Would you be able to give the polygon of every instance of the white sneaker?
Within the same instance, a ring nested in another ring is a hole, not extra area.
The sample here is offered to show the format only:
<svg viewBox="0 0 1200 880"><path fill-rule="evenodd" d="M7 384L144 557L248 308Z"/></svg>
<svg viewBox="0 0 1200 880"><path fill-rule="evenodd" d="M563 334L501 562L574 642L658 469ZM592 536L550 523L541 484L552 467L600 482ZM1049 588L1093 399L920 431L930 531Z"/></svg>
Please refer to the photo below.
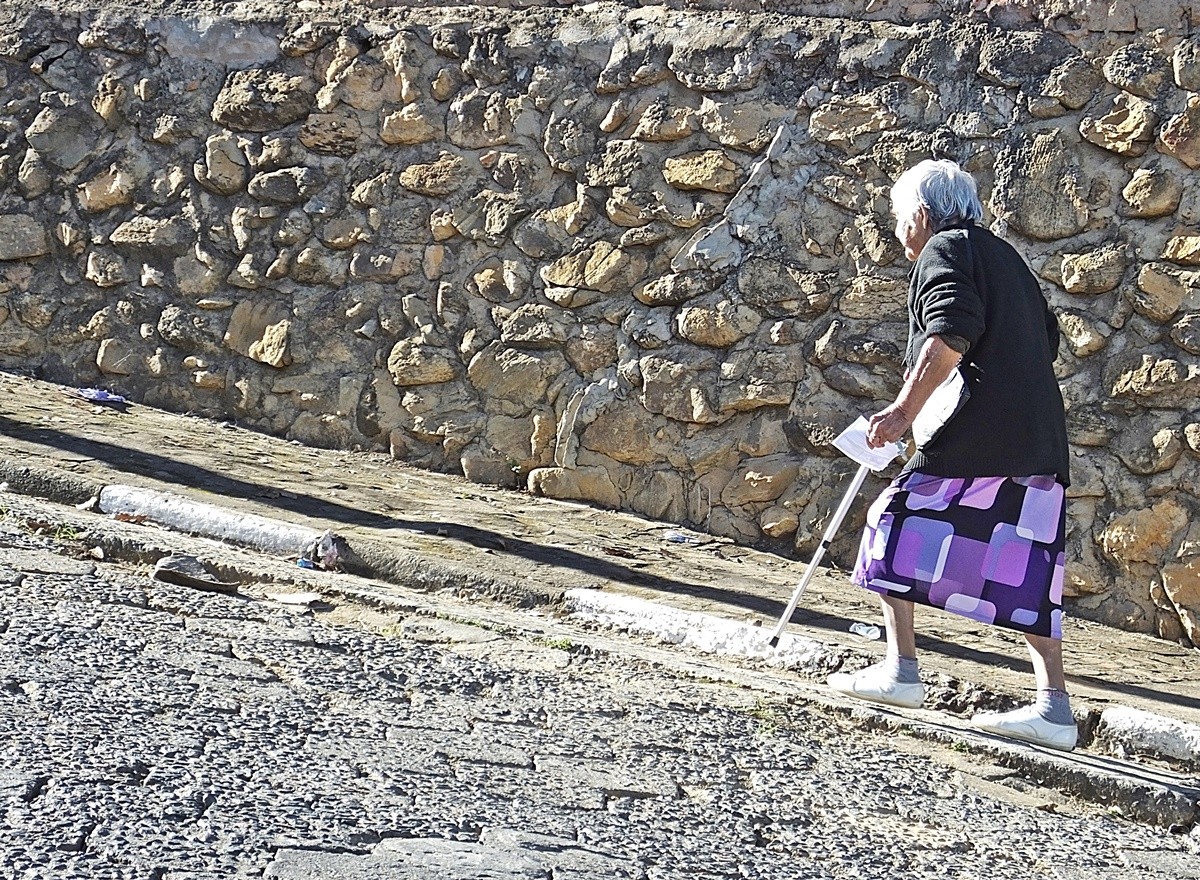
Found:
<svg viewBox="0 0 1200 880"><path fill-rule="evenodd" d="M1059 724L1048 721L1039 714L1035 706L1029 705L1004 713L988 712L975 715L970 722L974 728L1009 738L1041 745L1059 750L1070 751L1075 747L1077 740L1077 728L1075 724Z"/></svg>
<svg viewBox="0 0 1200 880"><path fill-rule="evenodd" d="M856 673L836 673L828 677L828 684L835 692L870 702L907 708L918 708L924 700L925 690L922 683L902 683L894 680L887 672L883 664L875 664Z"/></svg>

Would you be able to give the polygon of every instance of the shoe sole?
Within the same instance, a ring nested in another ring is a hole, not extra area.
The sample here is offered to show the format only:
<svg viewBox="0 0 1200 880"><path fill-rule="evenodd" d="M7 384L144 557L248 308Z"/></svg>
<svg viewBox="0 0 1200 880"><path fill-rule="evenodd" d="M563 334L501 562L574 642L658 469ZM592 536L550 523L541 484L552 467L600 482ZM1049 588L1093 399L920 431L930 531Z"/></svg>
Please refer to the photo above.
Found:
<svg viewBox="0 0 1200 880"><path fill-rule="evenodd" d="M831 681L828 686L836 693L865 702L892 707L915 709L920 708L924 700L924 693L917 701L894 698L889 698L883 695L865 694L854 691L851 686L840 687Z"/></svg>
<svg viewBox="0 0 1200 880"><path fill-rule="evenodd" d="M1077 744L1077 738L1072 740L1067 744L1040 738L1033 735L1027 735L1019 732L1006 729L1001 729L981 724L972 723L972 727L977 730L1007 739L1028 743L1066 752L1073 751Z"/></svg>

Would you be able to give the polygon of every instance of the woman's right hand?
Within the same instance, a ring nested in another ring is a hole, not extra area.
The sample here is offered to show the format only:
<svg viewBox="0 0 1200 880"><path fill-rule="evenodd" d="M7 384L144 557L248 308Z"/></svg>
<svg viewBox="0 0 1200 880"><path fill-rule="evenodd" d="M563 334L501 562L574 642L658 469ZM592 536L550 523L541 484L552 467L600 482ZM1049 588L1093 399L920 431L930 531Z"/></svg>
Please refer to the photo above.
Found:
<svg viewBox="0 0 1200 880"><path fill-rule="evenodd" d="M866 436L869 448L879 448L889 443L900 440L911 426L912 420L904 411L898 403L894 403L870 417Z"/></svg>

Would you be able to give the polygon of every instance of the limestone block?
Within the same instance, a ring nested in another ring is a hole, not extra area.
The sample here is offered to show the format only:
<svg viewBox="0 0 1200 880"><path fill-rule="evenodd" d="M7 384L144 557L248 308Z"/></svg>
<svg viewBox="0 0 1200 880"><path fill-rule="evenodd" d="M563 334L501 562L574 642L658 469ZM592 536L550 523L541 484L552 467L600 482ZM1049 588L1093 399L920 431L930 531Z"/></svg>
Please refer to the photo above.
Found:
<svg viewBox="0 0 1200 880"><path fill-rule="evenodd" d="M504 94L499 92L489 92L479 89L471 89L461 94L451 102L446 119L446 136L451 143L466 149L481 149L509 142L512 134L512 119Z"/></svg>
<svg viewBox="0 0 1200 880"><path fill-rule="evenodd" d="M497 323L501 330L500 341L516 347L533 348L560 347L565 343L578 323L570 313L547 305L527 303L520 306L502 321Z"/></svg>
<svg viewBox="0 0 1200 880"><path fill-rule="evenodd" d="M636 96L630 93L616 95L612 100L606 113L599 126L601 131L607 134L613 133L625 123L636 108L638 103Z"/></svg>
<svg viewBox="0 0 1200 880"><path fill-rule="evenodd" d="M196 241L197 233L187 218L179 216L157 218L143 215L132 218L120 224L109 236L110 243L119 247L140 250L146 250L177 255L186 252Z"/></svg>
<svg viewBox="0 0 1200 880"><path fill-rule="evenodd" d="M117 164L113 164L78 187L77 194L81 210L90 213L99 213L115 207L132 204L138 181L130 170Z"/></svg>
<svg viewBox="0 0 1200 880"><path fill-rule="evenodd" d="M1170 470L1178 461L1184 449L1181 429L1172 425L1163 426L1161 422L1151 418L1141 418L1133 421L1128 427L1117 434L1112 445L1113 451L1131 472L1140 476L1147 476Z"/></svg>
<svg viewBox="0 0 1200 880"><path fill-rule="evenodd" d="M470 381L484 399L497 398L513 402L529 409L546 400L549 390L563 379L564 374L569 368L563 356L555 351L524 351L511 348L497 341L491 343L473 357L468 366L467 374Z"/></svg>
<svg viewBox="0 0 1200 880"><path fill-rule="evenodd" d="M878 93L835 98L814 110L808 120L809 134L815 139L843 149L850 149L859 138L896 128L901 123L895 112L885 104Z"/></svg>
<svg viewBox="0 0 1200 880"><path fill-rule="evenodd" d="M685 106L673 106L664 99L650 104L643 112L633 133L633 137L639 140L654 142L671 142L688 137L696 128L693 109Z"/></svg>
<svg viewBox="0 0 1200 880"><path fill-rule="evenodd" d="M1105 368L1105 378L1112 397L1127 398L1144 405L1167 408L1193 408L1200 393L1200 364L1182 362L1169 358L1159 358L1146 354L1141 355L1134 354L1113 360Z"/></svg>
<svg viewBox="0 0 1200 880"><path fill-rule="evenodd" d="M708 150L666 159L663 174L667 182L678 189L685 190L702 190L721 193L734 193L738 188L741 169L720 150Z"/></svg>
<svg viewBox="0 0 1200 880"><path fill-rule="evenodd" d="M1162 571L1162 580L1164 591L1178 613L1187 635L1193 644L1200 644L1200 556L1193 556L1185 562L1165 565Z"/></svg>
<svg viewBox="0 0 1200 880"><path fill-rule="evenodd" d="M557 257L575 243L579 234L595 216L596 212L593 204L580 187L575 201L555 207L536 211L514 231L513 240L525 255L534 258Z"/></svg>
<svg viewBox="0 0 1200 880"><path fill-rule="evenodd" d="M881 276L859 275L852 280L838 301L838 310L848 318L872 320L901 320L907 315L907 288L902 282Z"/></svg>
<svg viewBox="0 0 1200 880"><path fill-rule="evenodd" d="M199 183L207 190L222 195L232 195L242 190L246 185L249 174L249 161L236 139L229 135L221 134L209 137L205 143L203 160L194 165L194 175Z"/></svg>
<svg viewBox="0 0 1200 880"><path fill-rule="evenodd" d="M759 527L765 534L773 538L782 538L797 531L799 524L799 518L795 512L782 505L773 505L761 514L758 521Z"/></svg>
<svg viewBox="0 0 1200 880"><path fill-rule="evenodd" d="M508 488L516 488L520 483L519 465L479 443L473 443L463 450L459 457L459 463L465 478L471 482Z"/></svg>
<svg viewBox="0 0 1200 880"><path fill-rule="evenodd" d="M527 487L531 494L563 500L579 500L592 502L608 508L617 509L620 505L620 494L606 470L600 467L580 467L569 469L557 467L535 468L528 474Z"/></svg>
<svg viewBox="0 0 1200 880"><path fill-rule="evenodd" d="M1181 88L1191 92L1200 92L1200 37L1193 36L1180 42L1176 47L1172 57L1172 65L1175 83Z"/></svg>
<svg viewBox="0 0 1200 880"><path fill-rule="evenodd" d="M1200 266L1200 235L1177 235L1169 239L1163 250L1162 259L1181 265L1194 266Z"/></svg>
<svg viewBox="0 0 1200 880"><path fill-rule="evenodd" d="M317 192L323 182L317 170L306 167L290 167L258 173L249 181L248 188L249 194L255 198L274 204L285 205L295 204L305 201Z"/></svg>
<svg viewBox="0 0 1200 880"><path fill-rule="evenodd" d="M635 288L633 292L636 299L646 305L655 307L680 305L712 289L712 282L706 274L697 272L683 272L666 275L648 282Z"/></svg>
<svg viewBox="0 0 1200 880"><path fill-rule="evenodd" d="M1043 94L1056 99L1069 109L1076 110L1083 108L1093 99L1102 82L1101 76L1087 59L1077 56L1065 61L1050 73L1043 87Z"/></svg>
<svg viewBox="0 0 1200 880"><path fill-rule="evenodd" d="M1170 337L1177 345L1185 351L1192 354L1200 354L1200 314L1193 312L1183 315L1171 328Z"/></svg>
<svg viewBox="0 0 1200 880"><path fill-rule="evenodd" d="M874 215L861 215L855 218L855 228L862 243L862 252L873 264L881 266L890 265L903 255L903 250L896 238L893 230Z"/></svg>
<svg viewBox="0 0 1200 880"><path fill-rule="evenodd" d="M317 153L342 157L348 157L358 152L362 135L362 127L357 115L352 111L339 110L327 113L315 113L308 116L301 127L298 139L307 148Z"/></svg>
<svg viewBox="0 0 1200 880"><path fill-rule="evenodd" d="M686 499L686 488L682 477L671 469L656 469L648 475L635 474L633 485L623 491L623 502L631 510L653 519L665 522L680 522L687 517ZM623 488L626 481L622 480Z"/></svg>
<svg viewBox="0 0 1200 880"><path fill-rule="evenodd" d="M103 122L89 111L85 113L80 105L68 106L56 102L43 107L23 134L30 147L48 164L65 171L75 169L94 151L103 146L106 140L102 135Z"/></svg>
<svg viewBox="0 0 1200 880"><path fill-rule="evenodd" d="M434 76L430 84L430 94L436 101L444 102L449 100L456 95L465 81L462 76L460 71L454 68L441 68Z"/></svg>
<svg viewBox="0 0 1200 880"><path fill-rule="evenodd" d="M1061 131L1051 130L1024 134L1015 146L1006 147L997 157L995 183L990 201L993 213L1030 237L1041 240L1053 240L1070 236L1083 230L1090 216L1085 198L1086 187L1075 150L1065 143Z"/></svg>
<svg viewBox="0 0 1200 880"><path fill-rule="evenodd" d="M335 215L319 229L318 236L323 244L334 250L346 250L360 243L372 241L373 235L365 218L357 212L349 211Z"/></svg>
<svg viewBox="0 0 1200 880"><path fill-rule="evenodd" d="M37 219L27 214L0 214L0 261L24 260L49 254L49 239L45 229Z"/></svg>
<svg viewBox="0 0 1200 880"><path fill-rule="evenodd" d="M344 255L331 252L319 247L306 247L297 253L290 267L290 278L304 284L325 284L337 286L343 283L348 272L348 262Z"/></svg>
<svg viewBox="0 0 1200 880"><path fill-rule="evenodd" d="M748 411L768 407L786 407L791 403L796 391L797 384L804 376L805 364L800 347L738 347L720 366L720 381L718 391L718 408L721 413Z"/></svg>
<svg viewBox="0 0 1200 880"><path fill-rule="evenodd" d="M137 354L127 342L111 337L101 341L96 358L96 364L100 371L107 375L130 375L136 372L140 364Z"/></svg>
<svg viewBox="0 0 1200 880"><path fill-rule="evenodd" d="M675 323L676 332L681 338L698 345L715 348L728 348L755 331L762 322L762 317L747 305L723 300L712 306L691 306L681 309L676 316Z"/></svg>
<svg viewBox="0 0 1200 880"><path fill-rule="evenodd" d="M314 107L317 88L315 82L307 76L289 74L281 71L260 68L231 71L214 102L211 119L218 124L235 131L266 132L282 128L307 117Z"/></svg>
<svg viewBox="0 0 1200 880"><path fill-rule="evenodd" d="M757 102L735 103L715 100L706 96L702 100L695 118L701 129L713 140L723 146L748 152L758 152L767 145L780 125L794 118L794 110L778 104Z"/></svg>
<svg viewBox="0 0 1200 880"><path fill-rule="evenodd" d="M667 65L685 87L703 92L728 92L749 90L757 84L765 67L766 57L751 40L740 45L724 33L707 29L703 32L690 34L687 39L672 40L673 47Z"/></svg>
<svg viewBox="0 0 1200 880"><path fill-rule="evenodd" d="M87 257L85 272L85 278L101 288L115 287L132 281L134 277L129 270L125 261L120 255L92 251Z"/></svg>
<svg viewBox="0 0 1200 880"><path fill-rule="evenodd" d="M1112 515L1098 538L1098 542L1106 556L1125 568L1139 562L1157 565L1162 563L1168 549L1173 546L1176 534L1185 528L1189 521L1188 511L1174 499L1166 499L1152 506Z"/></svg>
<svg viewBox="0 0 1200 880"><path fill-rule="evenodd" d="M1194 422L1185 426L1184 431L1184 438L1189 450L1194 454L1200 455L1200 422Z"/></svg>
<svg viewBox="0 0 1200 880"><path fill-rule="evenodd" d="M617 351L616 330L609 325L584 323L579 326L578 334L566 341L565 352L568 361L577 371L585 376L589 376L614 364L617 359Z"/></svg>
<svg viewBox="0 0 1200 880"><path fill-rule="evenodd" d="M597 241L590 246L567 255L540 269L539 274L545 284L557 287L576 287L596 290L605 293L631 290L641 278L647 266L646 258L637 252L620 249L605 241Z"/></svg>
<svg viewBox="0 0 1200 880"><path fill-rule="evenodd" d="M467 286L471 293L495 303L512 301L524 297L529 287L530 279L527 267L521 263L511 260L488 260L473 273Z"/></svg>
<svg viewBox="0 0 1200 880"><path fill-rule="evenodd" d="M291 311L279 303L254 300L241 301L233 310L224 338L225 346L244 356L276 368L283 368L292 362L288 351L291 322Z"/></svg>
<svg viewBox="0 0 1200 880"><path fill-rule="evenodd" d="M1193 94L1189 96L1185 110L1169 119L1159 132L1159 149L1168 155L1174 156L1190 168L1194 169L1200 166L1200 95Z"/></svg>
<svg viewBox="0 0 1200 880"><path fill-rule="evenodd" d="M385 116L380 125L380 138L386 145L412 145L438 141L445 137L445 112L435 104L427 102L417 102L406 106Z"/></svg>
<svg viewBox="0 0 1200 880"><path fill-rule="evenodd" d="M1079 295L1095 295L1107 292L1117 287L1123 277L1128 261L1128 253L1126 248L1120 245L1105 245L1095 250L1084 253L1069 253L1063 255L1061 266L1061 284L1068 292Z"/></svg>
<svg viewBox="0 0 1200 880"><path fill-rule="evenodd" d="M824 369L822 373L825 384L835 391L853 398L864 398L872 400L883 400L887 398L889 389L895 387L886 379L867 366L851 363L836 363Z"/></svg>
<svg viewBox="0 0 1200 880"><path fill-rule="evenodd" d="M620 327L642 351L656 350L664 347L672 340L670 310L661 309L635 310L629 313Z"/></svg>
<svg viewBox="0 0 1200 880"><path fill-rule="evenodd" d="M590 187L609 187L626 186L635 189L649 189L661 181L661 175L655 164L654 155L646 145L636 140L617 139L606 142L600 155L587 163L584 172L584 182Z"/></svg>
<svg viewBox="0 0 1200 880"><path fill-rule="evenodd" d="M1177 174L1172 173L1156 162L1146 167L1136 170L1122 191L1122 195L1128 205L1128 216L1143 218L1150 218L1166 216L1175 212L1179 205L1183 191L1183 185Z"/></svg>
<svg viewBox="0 0 1200 880"><path fill-rule="evenodd" d="M638 363L642 381L641 402L648 410L678 421L690 423L712 423L720 421L711 398L714 383L712 373L716 364L692 353L674 352L663 352L642 357Z"/></svg>
<svg viewBox="0 0 1200 880"><path fill-rule="evenodd" d="M795 480L799 472L799 465L794 456L782 454L745 460L739 467L721 493L721 502L728 507L737 507L742 505L776 500L783 495Z"/></svg>
<svg viewBox="0 0 1200 880"><path fill-rule="evenodd" d="M614 400L602 407L592 422L587 425L580 437L581 447L599 453L622 463L634 466L643 466L663 461L665 457L664 451L675 447L682 441L683 433L680 426L659 415L651 413L631 399L622 401Z"/></svg>
<svg viewBox="0 0 1200 880"><path fill-rule="evenodd" d="M600 94L619 92L632 86L636 87L652 85L662 81L672 75L666 66L671 44L657 30L648 28L624 35L613 41L609 57L597 80L596 91Z"/></svg>
<svg viewBox="0 0 1200 880"><path fill-rule="evenodd" d="M582 169L595 150L596 139L588 124L576 114L565 114L557 110L551 116L542 139L542 146L551 166L560 171L574 174Z"/></svg>
<svg viewBox="0 0 1200 880"><path fill-rule="evenodd" d="M1079 131L1085 139L1105 149L1122 156L1141 156L1152 141L1157 119L1153 104L1147 100L1122 92L1115 97L1110 110L1102 117L1087 116L1080 122Z"/></svg>
<svg viewBox="0 0 1200 880"><path fill-rule="evenodd" d="M228 267L207 251L201 249L197 246L187 253L175 259L173 265L176 286L180 293L190 297L201 297L214 294L228 273Z"/></svg>
<svg viewBox="0 0 1200 880"><path fill-rule="evenodd" d="M1069 311L1060 311L1057 316L1060 329L1072 352L1076 357L1085 358L1103 349L1107 343L1107 337L1097 329L1095 325L1085 316L1081 313Z"/></svg>
<svg viewBox="0 0 1200 880"><path fill-rule="evenodd" d="M1145 98L1155 98L1168 78L1168 61L1164 53L1157 48L1143 43L1131 43L1116 50L1105 61L1102 68L1105 79L1118 88Z"/></svg>
<svg viewBox="0 0 1200 880"><path fill-rule="evenodd" d="M1004 86L1017 87L1028 85L1047 76L1055 68L1075 55L1070 45L1059 35L1046 31L1017 31L993 30L986 35L979 50L979 74Z"/></svg>
<svg viewBox="0 0 1200 880"><path fill-rule="evenodd" d="M23 195L28 199L38 199L48 192L52 183L52 177L45 163L37 152L31 148L26 151L17 173L17 181Z"/></svg>
<svg viewBox="0 0 1200 880"><path fill-rule="evenodd" d="M422 195L437 197L445 197L457 192L471 176L463 158L455 154L443 151L434 162L411 164L400 173L399 182L405 188Z"/></svg>
<svg viewBox="0 0 1200 880"><path fill-rule="evenodd" d="M395 384L400 387L406 387L449 382L455 378L458 372L454 361L445 349L428 343L420 337L399 340L395 345L388 356L387 369Z"/></svg>
<svg viewBox="0 0 1200 880"><path fill-rule="evenodd" d="M212 313L194 312L173 304L164 308L157 324L157 331L164 341L175 347L187 350L218 350L225 329Z"/></svg>
<svg viewBox="0 0 1200 880"><path fill-rule="evenodd" d="M415 244L395 249L354 251L354 256L350 258L350 276L361 281L394 281L408 275L413 275L420 269L423 255Z"/></svg>
<svg viewBox="0 0 1200 880"><path fill-rule="evenodd" d="M1154 321L1162 323L1172 319L1193 286L1200 287L1200 274L1178 270L1164 263L1145 263L1138 274L1137 288L1125 288L1124 293L1136 311Z"/></svg>
<svg viewBox="0 0 1200 880"><path fill-rule="evenodd" d="M819 273L807 272L800 268L771 259L752 257L739 266L737 278L738 289L745 302L760 313L774 317L793 317L811 320L827 312L833 300L833 290L827 277Z"/></svg>
<svg viewBox="0 0 1200 880"><path fill-rule="evenodd" d="M325 84L316 95L316 107L323 111L334 110L340 102L360 111L377 113L385 103L402 101L402 81L389 66L371 55L358 55L352 58L334 57L325 76Z"/></svg>

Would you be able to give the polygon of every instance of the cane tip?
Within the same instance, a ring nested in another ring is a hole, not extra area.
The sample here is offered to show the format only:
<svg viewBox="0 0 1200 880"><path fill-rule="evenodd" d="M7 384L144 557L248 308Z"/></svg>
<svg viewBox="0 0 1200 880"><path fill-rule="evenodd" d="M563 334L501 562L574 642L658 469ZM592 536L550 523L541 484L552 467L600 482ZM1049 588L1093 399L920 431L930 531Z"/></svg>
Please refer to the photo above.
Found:
<svg viewBox="0 0 1200 880"><path fill-rule="evenodd" d="M769 641L769 646L773 649L778 647L779 641L779 636L773 636Z"/></svg>

